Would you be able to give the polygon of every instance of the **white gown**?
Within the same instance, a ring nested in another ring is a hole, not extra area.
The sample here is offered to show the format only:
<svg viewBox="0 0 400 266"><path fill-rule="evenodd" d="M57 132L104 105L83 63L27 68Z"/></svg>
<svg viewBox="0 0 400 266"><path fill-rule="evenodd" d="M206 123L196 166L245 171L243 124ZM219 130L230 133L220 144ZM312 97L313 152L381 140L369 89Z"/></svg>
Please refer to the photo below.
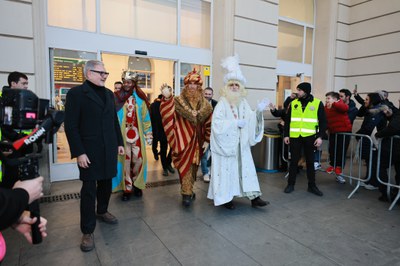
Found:
<svg viewBox="0 0 400 266"><path fill-rule="evenodd" d="M221 97L214 111L212 119L210 147L212 155L211 178L207 197L214 200L214 205L217 206L231 201L234 196L242 197L252 195L261 196L258 179L250 147L261 141L263 136L264 126L263 116L262 112L252 111L247 101L243 99L238 106L231 107L226 98ZM237 119L244 119L246 122L245 128L239 129L237 125Z"/></svg>

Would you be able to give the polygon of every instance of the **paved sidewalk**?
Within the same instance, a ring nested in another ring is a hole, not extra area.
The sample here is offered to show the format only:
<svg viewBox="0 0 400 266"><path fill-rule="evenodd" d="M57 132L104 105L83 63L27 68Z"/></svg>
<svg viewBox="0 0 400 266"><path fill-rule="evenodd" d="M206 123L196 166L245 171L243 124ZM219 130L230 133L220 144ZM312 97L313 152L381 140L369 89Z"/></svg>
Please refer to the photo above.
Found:
<svg viewBox="0 0 400 266"><path fill-rule="evenodd" d="M79 199L41 204L42 215L48 219L48 236L41 245L29 246L23 238L11 229L4 232L8 247L6 258L2 265L203 265L389 265L400 265L400 207L396 206L392 211L388 211L389 204L377 201L379 193L361 188L351 199L346 199L352 188L349 184L341 185L336 182L334 176L319 172L317 176L318 186L325 195L321 198L307 192L307 181L304 170L299 174L294 193L289 194L282 193L286 183L283 173L267 174L259 172L259 178L264 198L272 203L265 208L251 208L249 199L235 199L236 210L228 210L223 207L214 207L212 201L206 198L208 185L199 180L195 184L196 200L191 208L182 208L178 184L149 188L144 191L143 198L122 202L119 194L113 194L109 210L119 218L119 225L110 225L98 222L95 233L95 248L92 252L82 253L79 248L81 236L79 225ZM52 185L53 194L80 192L80 181L57 182Z"/></svg>

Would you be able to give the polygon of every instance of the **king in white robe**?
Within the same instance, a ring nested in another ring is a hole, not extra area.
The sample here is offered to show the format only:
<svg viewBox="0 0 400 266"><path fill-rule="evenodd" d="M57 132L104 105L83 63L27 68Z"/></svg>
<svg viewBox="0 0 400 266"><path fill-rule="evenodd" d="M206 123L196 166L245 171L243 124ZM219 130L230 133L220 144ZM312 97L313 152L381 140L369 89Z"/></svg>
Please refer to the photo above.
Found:
<svg viewBox="0 0 400 266"><path fill-rule="evenodd" d="M263 111L253 111L246 100L242 99L237 105L231 105L225 97L221 97L213 113L211 129L211 137L210 141L212 157L211 178L207 197L214 200L214 205L218 206L232 201L233 197L246 197L252 200L261 195L257 174L251 152L251 146L253 146L262 140L264 129ZM246 121L246 125L242 128L238 127L237 119Z"/></svg>

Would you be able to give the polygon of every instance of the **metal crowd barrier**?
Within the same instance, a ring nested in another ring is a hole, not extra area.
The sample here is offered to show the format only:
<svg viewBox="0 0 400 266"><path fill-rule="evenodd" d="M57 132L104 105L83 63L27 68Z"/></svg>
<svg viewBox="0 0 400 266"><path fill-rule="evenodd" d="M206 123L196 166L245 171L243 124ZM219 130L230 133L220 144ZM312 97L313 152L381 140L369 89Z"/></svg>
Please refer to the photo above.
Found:
<svg viewBox="0 0 400 266"><path fill-rule="evenodd" d="M395 198L391 203L389 210L392 210L395 205L399 199L400 197L400 184L396 184L396 181L392 173L393 157L394 139L398 139L399 142L400 140L400 136L396 135L385 139L390 139L389 159L388 167L389 168L384 170L387 171L388 180L386 181L382 180L381 177L380 168L381 164L382 144L383 139L380 139L379 142L377 160L377 179L379 182L387 187L387 197L391 202L391 194L390 192L392 188L397 188L398 190L397 194Z"/></svg>
<svg viewBox="0 0 400 266"><path fill-rule="evenodd" d="M338 135L343 135L343 144L342 149L344 149L345 142L346 138L350 138L350 142L349 147L347 153L342 152L342 164L340 167L342 168L342 172L341 176L349 179L351 185L353 180L357 182L355 187L352 192L348 195L348 199L350 199L360 187L361 182L368 182L371 178L371 174L373 159L373 150L374 144L372 138L369 136L364 134L346 133L336 133L336 143ZM364 178L362 176L364 172L363 170L364 168L362 156L363 144L364 138L368 142L369 148L366 152L370 155L367 163L368 167L367 171L368 175ZM350 149L350 160L346 160L347 155ZM334 155L335 153L335 161L336 159L337 146L336 144ZM344 167L345 161L349 164L347 168Z"/></svg>

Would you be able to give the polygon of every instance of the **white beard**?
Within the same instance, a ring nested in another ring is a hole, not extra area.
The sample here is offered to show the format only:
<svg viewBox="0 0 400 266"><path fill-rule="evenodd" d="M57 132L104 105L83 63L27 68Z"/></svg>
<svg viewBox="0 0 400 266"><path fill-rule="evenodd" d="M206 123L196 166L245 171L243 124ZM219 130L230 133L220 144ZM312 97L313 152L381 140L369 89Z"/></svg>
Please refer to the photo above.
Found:
<svg viewBox="0 0 400 266"><path fill-rule="evenodd" d="M241 95L240 91L236 92L235 92L228 90L226 96L226 98L230 104L237 106L244 97Z"/></svg>

